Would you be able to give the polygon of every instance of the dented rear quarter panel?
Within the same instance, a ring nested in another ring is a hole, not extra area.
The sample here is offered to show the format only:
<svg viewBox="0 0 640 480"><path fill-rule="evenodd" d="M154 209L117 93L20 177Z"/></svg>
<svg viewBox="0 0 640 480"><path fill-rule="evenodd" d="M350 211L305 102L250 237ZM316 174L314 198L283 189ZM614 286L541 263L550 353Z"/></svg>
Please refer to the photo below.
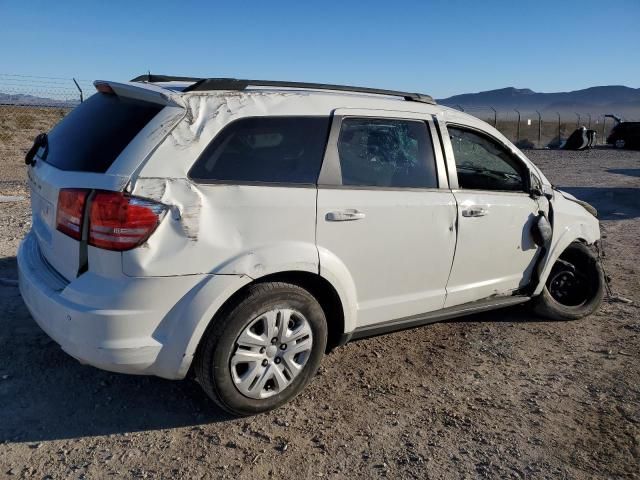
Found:
<svg viewBox="0 0 640 480"><path fill-rule="evenodd" d="M320 103L295 101L301 95L292 93L226 92L222 95L185 95L186 112L183 118L165 139L131 183L132 194L161 202L169 206L170 211L156 231L142 247L123 253L123 272L131 276L164 276L206 273L246 275L254 279L272 273L291 270L319 273L318 253L315 244L316 186L217 184L198 184L187 178L190 168L213 138L229 123L243 117L270 115L330 115L331 108Z"/></svg>

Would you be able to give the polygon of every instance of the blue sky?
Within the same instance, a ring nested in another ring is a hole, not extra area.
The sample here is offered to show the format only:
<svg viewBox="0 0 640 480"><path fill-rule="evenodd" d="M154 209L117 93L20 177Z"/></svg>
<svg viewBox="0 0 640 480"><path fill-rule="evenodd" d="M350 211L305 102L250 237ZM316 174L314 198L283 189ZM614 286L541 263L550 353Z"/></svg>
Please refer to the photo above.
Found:
<svg viewBox="0 0 640 480"><path fill-rule="evenodd" d="M163 1L58 1L0 0L0 73L91 79L125 80L146 72L201 76L219 76L340 83L424 92L438 97L511 86L542 91L567 91L596 85L621 84L640 88L640 0L528 1L348 1L219 2Z"/></svg>

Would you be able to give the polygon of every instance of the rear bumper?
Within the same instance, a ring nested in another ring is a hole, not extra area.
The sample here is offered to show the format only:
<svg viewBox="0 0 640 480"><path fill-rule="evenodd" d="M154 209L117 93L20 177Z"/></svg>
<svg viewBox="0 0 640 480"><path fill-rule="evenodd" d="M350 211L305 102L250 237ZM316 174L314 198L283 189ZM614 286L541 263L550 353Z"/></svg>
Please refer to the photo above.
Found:
<svg viewBox="0 0 640 480"><path fill-rule="evenodd" d="M174 277L155 277L143 278L122 276L113 279L87 272L69 283L52 269L40 253L35 236L31 232L21 244L18 252L19 288L25 303L36 322L64 351L81 362L110 371L133 374L149 374L174 379L184 377L189 366L185 361L185 350L175 341L179 338L190 338L191 329L200 322L199 318L184 318L191 313L188 307L197 288L213 279L214 275L194 275Z"/></svg>

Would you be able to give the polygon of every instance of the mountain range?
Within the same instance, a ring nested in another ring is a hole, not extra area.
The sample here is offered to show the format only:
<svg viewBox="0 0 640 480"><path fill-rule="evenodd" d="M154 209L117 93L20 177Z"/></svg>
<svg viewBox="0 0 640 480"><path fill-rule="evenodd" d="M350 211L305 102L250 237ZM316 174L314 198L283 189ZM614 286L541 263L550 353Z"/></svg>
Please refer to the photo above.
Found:
<svg viewBox="0 0 640 480"><path fill-rule="evenodd" d="M538 110L547 114L559 112L563 115L574 115L574 113L595 115L614 114L631 119L640 120L640 88L613 86L599 86L578 90L566 92L547 93L537 92L527 88L522 89L510 87L474 93L467 93L436 100L439 104L458 108L462 108L470 113L489 113L492 107L501 112L517 109L524 113L532 113ZM78 104L77 100L58 100L23 94L8 94L0 92L0 104L43 105L61 107L72 107Z"/></svg>
<svg viewBox="0 0 640 480"><path fill-rule="evenodd" d="M640 88L634 88L612 85L614 86L599 86L567 92L547 93L536 92L528 88L520 89L511 87L474 93L462 94L436 100L439 104L455 107L460 107L472 113L477 110L483 110L490 111L490 106L499 111L518 109L528 113L536 110L549 113L559 112L564 115L577 113L597 115L608 114L615 114L640 118Z"/></svg>
<svg viewBox="0 0 640 480"><path fill-rule="evenodd" d="M0 105L27 105L55 107L70 108L75 106L79 103L78 100L62 100L42 97L26 94L9 94L0 92Z"/></svg>

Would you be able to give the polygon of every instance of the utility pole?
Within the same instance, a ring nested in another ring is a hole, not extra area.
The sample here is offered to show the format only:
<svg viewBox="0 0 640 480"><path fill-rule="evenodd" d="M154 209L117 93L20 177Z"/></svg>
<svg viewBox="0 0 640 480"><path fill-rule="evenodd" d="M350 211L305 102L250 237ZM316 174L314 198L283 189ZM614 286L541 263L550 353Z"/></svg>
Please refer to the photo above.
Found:
<svg viewBox="0 0 640 480"><path fill-rule="evenodd" d="M588 115L588 129L591 129L591 123L592 117L590 113L586 115Z"/></svg>
<svg viewBox="0 0 640 480"><path fill-rule="evenodd" d="M514 108L515 113L516 111L518 115L517 129L516 138L516 142L518 142L520 138L520 127L521 115L519 110L515 109Z"/></svg>
<svg viewBox="0 0 640 480"><path fill-rule="evenodd" d="M575 113L575 114L577 118L577 122L576 127L578 128L580 127L580 123L581 115L579 113Z"/></svg>
<svg viewBox="0 0 640 480"><path fill-rule="evenodd" d="M538 147L542 146L541 145L541 114L540 112L536 110L536 112L538 115Z"/></svg>
<svg viewBox="0 0 640 480"><path fill-rule="evenodd" d="M556 112L558 116L558 139L559 145L561 142L561 117L560 112Z"/></svg>

